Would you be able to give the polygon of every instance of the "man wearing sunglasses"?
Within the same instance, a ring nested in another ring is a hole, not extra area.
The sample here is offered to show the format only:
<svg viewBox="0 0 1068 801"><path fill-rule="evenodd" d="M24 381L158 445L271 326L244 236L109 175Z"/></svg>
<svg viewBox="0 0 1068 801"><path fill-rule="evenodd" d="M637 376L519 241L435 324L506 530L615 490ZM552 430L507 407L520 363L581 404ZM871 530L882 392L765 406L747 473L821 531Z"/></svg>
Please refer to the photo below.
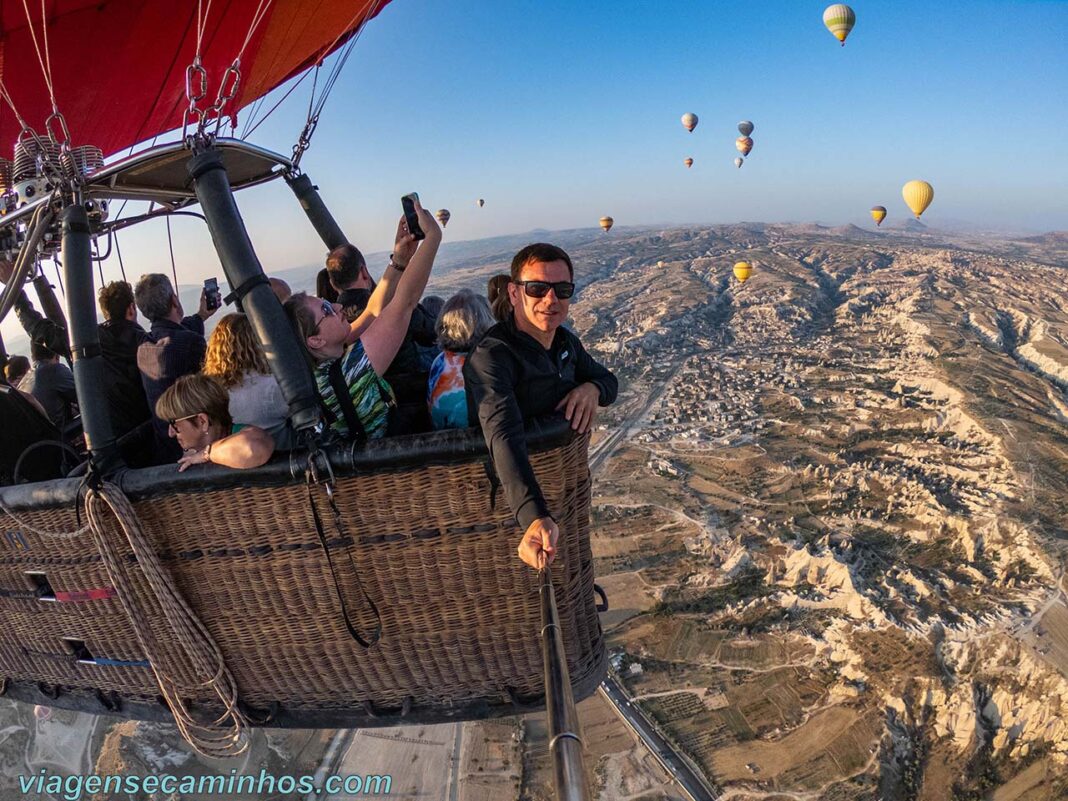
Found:
<svg viewBox="0 0 1068 801"><path fill-rule="evenodd" d="M518 550L520 558L535 569L553 561L559 530L532 471L526 446L523 420L561 412L576 432L584 434L592 430L597 408L615 402L618 387L616 377L588 354L575 334L563 326L575 288L573 264L565 251L551 244L530 244L513 258L507 291L513 314L490 329L469 356L463 369L469 407L469 419L479 421L507 499L524 533Z"/></svg>

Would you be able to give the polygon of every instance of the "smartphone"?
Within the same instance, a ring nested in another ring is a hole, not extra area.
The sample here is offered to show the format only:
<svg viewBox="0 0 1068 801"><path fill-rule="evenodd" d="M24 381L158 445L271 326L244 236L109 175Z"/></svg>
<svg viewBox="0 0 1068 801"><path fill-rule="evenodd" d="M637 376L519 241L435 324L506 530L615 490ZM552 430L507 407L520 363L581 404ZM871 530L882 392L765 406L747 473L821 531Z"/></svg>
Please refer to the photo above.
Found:
<svg viewBox="0 0 1068 801"><path fill-rule="evenodd" d="M208 310L214 311L220 308L222 304L222 299L218 284L217 278L213 277L205 280L204 285L204 289L206 296Z"/></svg>
<svg viewBox="0 0 1068 801"><path fill-rule="evenodd" d="M415 208L415 202L419 200L418 194L414 192L401 198L402 206L409 232L417 240L425 239L425 234L421 228Z"/></svg>

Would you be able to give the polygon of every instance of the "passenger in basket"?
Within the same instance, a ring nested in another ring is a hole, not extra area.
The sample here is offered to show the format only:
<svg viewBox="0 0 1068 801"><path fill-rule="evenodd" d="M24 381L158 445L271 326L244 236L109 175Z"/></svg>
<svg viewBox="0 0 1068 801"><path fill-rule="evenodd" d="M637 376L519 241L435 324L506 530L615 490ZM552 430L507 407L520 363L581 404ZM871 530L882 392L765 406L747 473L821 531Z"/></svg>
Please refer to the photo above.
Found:
<svg viewBox="0 0 1068 801"><path fill-rule="evenodd" d="M240 426L255 426L264 430L272 437L278 449L289 450L296 446L295 434L288 420L289 410L278 383L271 372L263 351L256 338L249 320L244 314L231 313L221 318L208 340L203 374L217 380L229 394L229 411L234 423Z"/></svg>
<svg viewBox="0 0 1068 801"><path fill-rule="evenodd" d="M389 434L409 433L430 430L431 424L426 408L425 397L429 365L432 357L424 360L420 349L434 346L436 338L435 317L429 313L422 303L417 303L410 317L405 338L383 376L391 386L397 405L392 417ZM376 286L369 273L364 256L354 245L347 244L331 250L326 262L332 285L339 291L338 301L348 322L352 323L363 313ZM395 269L403 271L409 263L417 243L409 234L403 217L401 216L387 274Z"/></svg>
<svg viewBox="0 0 1068 801"><path fill-rule="evenodd" d="M576 335L563 326L575 288L572 261L565 251L551 244L533 244L522 249L513 259L507 292L513 315L492 327L469 355L463 370L471 420L478 420L509 503L524 533L519 548L519 558L536 569L553 560L559 531L531 468L524 431L524 420L561 411L577 433L591 431L598 406L609 406L617 396L617 378L587 353Z"/></svg>
<svg viewBox="0 0 1068 801"><path fill-rule="evenodd" d="M481 337L494 323L488 300L470 290L462 290L444 303L437 321L438 343L442 351L431 364L427 393L427 401L434 429L467 428L469 424L467 400L462 371L468 354Z"/></svg>
<svg viewBox="0 0 1068 801"><path fill-rule="evenodd" d="M351 323L346 321L340 305L301 293L296 294L284 305L289 318L315 365L315 378L329 418L330 427L342 436L361 440L385 436L394 399L390 385L383 378L406 338L410 319L426 285L441 239L441 230L433 216L417 204L419 220L426 237L403 267L393 261L369 298L365 310ZM402 244L413 247L416 243L405 231Z"/></svg>
<svg viewBox="0 0 1068 801"><path fill-rule="evenodd" d="M487 285L487 297L495 319L502 322L512 316L512 307L508 296L507 287L511 279L510 274L497 274L490 278Z"/></svg>
<svg viewBox="0 0 1068 801"><path fill-rule="evenodd" d="M156 416L166 421L169 436L175 438L183 453L178 462L180 473L195 464L212 463L233 468L251 468L267 463L274 451L274 442L266 432L255 426L235 427L229 412L229 398L227 392L215 379L199 374L180 377L162 394L155 407Z"/></svg>

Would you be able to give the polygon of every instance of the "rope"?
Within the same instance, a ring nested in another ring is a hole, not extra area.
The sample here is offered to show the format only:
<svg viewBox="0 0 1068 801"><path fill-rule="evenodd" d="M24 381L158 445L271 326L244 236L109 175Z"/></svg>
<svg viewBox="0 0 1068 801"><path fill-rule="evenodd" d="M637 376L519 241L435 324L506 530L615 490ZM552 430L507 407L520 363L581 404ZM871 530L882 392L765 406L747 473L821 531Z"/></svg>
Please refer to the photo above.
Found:
<svg viewBox="0 0 1068 801"><path fill-rule="evenodd" d="M118 235L118 231L116 228L113 232L116 251L122 276L124 282L128 282L121 253L121 249Z"/></svg>
<svg viewBox="0 0 1068 801"><path fill-rule="evenodd" d="M29 531L39 536L60 539L72 539L80 536L87 532L90 527L88 523L77 530L71 531L56 531L39 528L20 518L0 499L0 509L24 530Z"/></svg>
<svg viewBox="0 0 1068 801"><path fill-rule="evenodd" d="M45 4L45 0L41 0L41 22L45 46L43 55L38 41L29 6L28 0L22 0L29 30L42 72L49 94L53 109L57 107L53 87L47 44L47 20Z"/></svg>
<svg viewBox="0 0 1068 801"><path fill-rule="evenodd" d="M170 217L169 215L165 217L167 230L168 242L172 272L174 280L173 290L177 294L179 290L178 285L178 281L176 271L176 265L173 246Z"/></svg>
<svg viewBox="0 0 1068 801"><path fill-rule="evenodd" d="M86 509L93 535L111 581L132 624L143 653L147 656L164 698L173 713L178 730L199 754L216 758L233 757L245 752L249 748L248 722L240 710L236 683L212 637L182 596L145 535L133 507L119 488L109 482L102 482L99 488L90 489L86 499ZM210 723L202 723L193 718L183 700L205 689L209 690L223 703L224 713ZM125 543L116 542L114 525L109 518L113 518L136 556L137 564L152 591L145 597L139 597L119 550ZM157 639L157 626L168 636L165 640Z"/></svg>

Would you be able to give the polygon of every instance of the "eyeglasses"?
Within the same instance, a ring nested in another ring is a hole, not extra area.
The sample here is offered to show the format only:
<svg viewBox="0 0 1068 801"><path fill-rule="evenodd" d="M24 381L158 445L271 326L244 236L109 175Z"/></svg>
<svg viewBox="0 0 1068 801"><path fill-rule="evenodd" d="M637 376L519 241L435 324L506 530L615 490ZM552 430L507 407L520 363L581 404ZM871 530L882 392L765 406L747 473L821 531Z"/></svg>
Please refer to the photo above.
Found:
<svg viewBox="0 0 1068 801"><path fill-rule="evenodd" d="M515 281L514 284L524 287L525 294L530 297L537 298L546 298L551 288L558 299L568 299L573 296L575 289L575 283L566 281L555 282L535 281Z"/></svg>
<svg viewBox="0 0 1068 801"><path fill-rule="evenodd" d="M168 426L168 430L173 429L177 434L177 423L198 417L200 413L199 412L194 414L179 418L171 419L167 419Z"/></svg>
<svg viewBox="0 0 1068 801"><path fill-rule="evenodd" d="M316 323L314 330L315 334L318 332L322 322L328 317L334 316L338 313L333 304L329 301L323 300L321 308L323 315Z"/></svg>

